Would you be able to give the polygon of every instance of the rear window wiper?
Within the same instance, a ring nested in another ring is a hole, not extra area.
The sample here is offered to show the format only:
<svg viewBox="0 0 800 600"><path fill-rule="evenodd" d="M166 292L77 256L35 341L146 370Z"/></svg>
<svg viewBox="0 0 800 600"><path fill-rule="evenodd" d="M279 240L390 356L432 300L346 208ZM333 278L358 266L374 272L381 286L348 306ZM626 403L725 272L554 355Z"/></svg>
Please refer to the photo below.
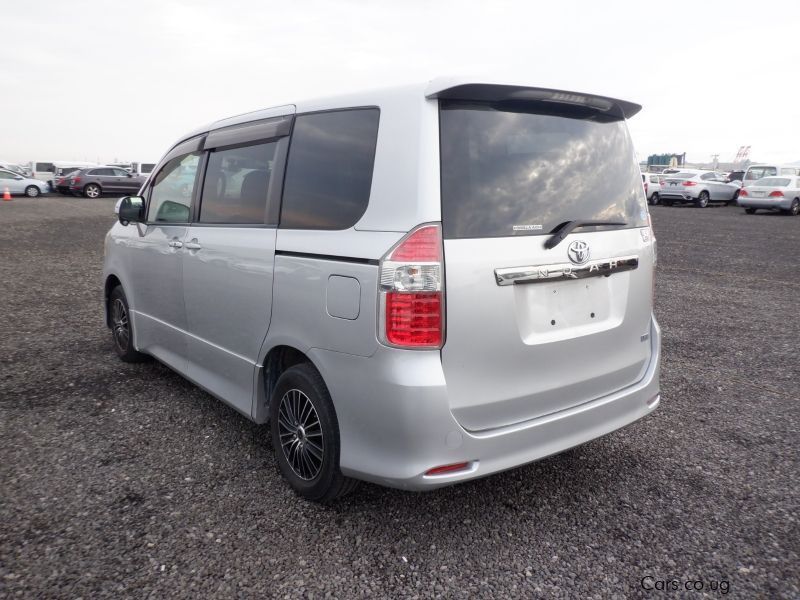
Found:
<svg viewBox="0 0 800 600"><path fill-rule="evenodd" d="M623 227L627 225L627 222L616 221L571 220L573 221L567 221L559 225L549 233L554 234L546 241L544 245L546 249L552 249L562 241L576 228L592 226L604 226Z"/></svg>

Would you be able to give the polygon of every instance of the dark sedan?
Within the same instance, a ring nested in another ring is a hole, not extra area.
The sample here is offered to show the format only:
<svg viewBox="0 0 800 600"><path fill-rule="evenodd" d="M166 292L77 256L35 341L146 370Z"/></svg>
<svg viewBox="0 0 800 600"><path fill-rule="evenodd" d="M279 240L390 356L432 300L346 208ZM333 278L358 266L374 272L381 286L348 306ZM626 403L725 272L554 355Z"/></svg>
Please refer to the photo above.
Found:
<svg viewBox="0 0 800 600"><path fill-rule="evenodd" d="M134 194L138 191L146 179L146 176L135 175L121 168L115 167L94 167L83 169L74 173L69 181L69 191L75 194L79 194L89 198L96 198L105 193L110 194L121 194L125 195Z"/></svg>

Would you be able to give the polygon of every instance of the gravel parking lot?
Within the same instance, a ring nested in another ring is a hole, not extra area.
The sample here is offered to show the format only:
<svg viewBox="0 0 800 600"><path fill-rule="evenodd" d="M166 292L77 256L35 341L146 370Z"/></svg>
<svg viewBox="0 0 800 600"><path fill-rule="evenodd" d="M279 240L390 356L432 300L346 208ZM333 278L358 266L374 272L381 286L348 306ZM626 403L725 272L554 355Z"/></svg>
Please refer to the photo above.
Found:
<svg viewBox="0 0 800 600"><path fill-rule="evenodd" d="M800 597L800 528L798 524L800 346L800 218L761 214L747 217L740 208L652 208L659 249L657 314L664 331L661 407L648 419L562 455L483 480L424 494L406 493L363 484L356 493L333 507L314 506L295 497L278 475L266 427L256 426L156 362L134 365L118 362L102 318L102 241L112 221L113 198L91 200L51 196L0 203L0 597L68 597L397 596L608 597L654 596L641 586L676 580L680 588L671 597L740 597Z"/></svg>

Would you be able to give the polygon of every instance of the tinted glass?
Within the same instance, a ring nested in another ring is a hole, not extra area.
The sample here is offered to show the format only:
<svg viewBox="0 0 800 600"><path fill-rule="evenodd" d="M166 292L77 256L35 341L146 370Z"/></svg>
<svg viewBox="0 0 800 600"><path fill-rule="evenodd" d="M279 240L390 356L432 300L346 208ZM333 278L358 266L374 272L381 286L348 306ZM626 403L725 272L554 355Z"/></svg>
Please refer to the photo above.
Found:
<svg viewBox="0 0 800 600"><path fill-rule="evenodd" d="M703 173L700 178L703 180L711 180L716 179L716 175L713 173Z"/></svg>
<svg viewBox="0 0 800 600"><path fill-rule="evenodd" d="M16 175L12 173L3 171L0 171L0 179L15 179Z"/></svg>
<svg viewBox="0 0 800 600"><path fill-rule="evenodd" d="M53 163L41 162L35 164L34 171L45 171L52 172L54 171L54 167Z"/></svg>
<svg viewBox="0 0 800 600"><path fill-rule="evenodd" d="M209 155L200 208L199 222L212 223L251 224L264 223L269 185L277 146L277 141L268 143L211 152Z"/></svg>
<svg viewBox="0 0 800 600"><path fill-rule="evenodd" d="M284 188L280 227L285 228L314 229L345 229L354 225L363 214L368 205L377 137L379 114L378 109L360 109L303 115L296 118L290 145Z"/></svg>
<svg viewBox="0 0 800 600"><path fill-rule="evenodd" d="M155 168L155 164L153 163L142 163L140 166L140 172L144 174L146 174L151 173L154 168Z"/></svg>
<svg viewBox="0 0 800 600"><path fill-rule="evenodd" d="M441 143L442 216L444 236L448 238L471 238L545 234L567 220L625 221L629 227L645 226L647 215L641 175L624 121L595 121L585 114L583 118L525 112L511 112L484 105L453 104L441 104Z"/></svg>
<svg viewBox="0 0 800 600"><path fill-rule="evenodd" d="M790 178L768 177L757 180L753 185L759 186L780 187L784 187L790 184Z"/></svg>
<svg viewBox="0 0 800 600"><path fill-rule="evenodd" d="M197 169L200 156L198 152L173 158L159 172L153 182L148 213L148 221L155 222L164 222L185 223L189 221L189 207L195 186Z"/></svg>
<svg viewBox="0 0 800 600"><path fill-rule="evenodd" d="M776 167L756 167L748 169L748 170L745 176L745 181L754 181L762 178L768 176L773 176L778 174Z"/></svg>
<svg viewBox="0 0 800 600"><path fill-rule="evenodd" d="M123 169L116 168L112 170L112 171L115 176L122 177L127 177L128 173L129 172Z"/></svg>
<svg viewBox="0 0 800 600"><path fill-rule="evenodd" d="M780 173L782 175L794 175L797 171L797 169L793 168L781 168Z"/></svg>

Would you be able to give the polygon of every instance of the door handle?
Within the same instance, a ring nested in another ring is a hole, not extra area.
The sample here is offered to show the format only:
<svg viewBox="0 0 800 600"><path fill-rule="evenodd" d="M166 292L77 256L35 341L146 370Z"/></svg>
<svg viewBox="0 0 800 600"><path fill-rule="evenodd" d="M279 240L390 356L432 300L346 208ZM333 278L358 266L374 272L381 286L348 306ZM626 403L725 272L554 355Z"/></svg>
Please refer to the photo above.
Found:
<svg viewBox="0 0 800 600"><path fill-rule="evenodd" d="M185 247L190 250L198 250L202 249L202 247L198 242L197 238L195 238L185 244Z"/></svg>
<svg viewBox="0 0 800 600"><path fill-rule="evenodd" d="M183 243L179 241L175 240L168 242L169 247L177 249L183 247Z"/></svg>

